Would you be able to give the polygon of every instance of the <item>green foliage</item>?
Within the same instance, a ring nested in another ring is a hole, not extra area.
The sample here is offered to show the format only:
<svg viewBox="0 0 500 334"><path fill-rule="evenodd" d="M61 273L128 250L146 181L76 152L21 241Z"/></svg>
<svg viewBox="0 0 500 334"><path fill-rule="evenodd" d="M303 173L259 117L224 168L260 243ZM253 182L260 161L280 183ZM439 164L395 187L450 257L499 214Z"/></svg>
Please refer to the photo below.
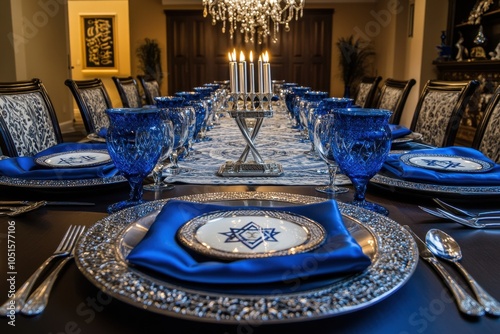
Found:
<svg viewBox="0 0 500 334"><path fill-rule="evenodd" d="M336 44L340 50L339 65L343 82L346 87L351 87L367 74L369 64L372 57L376 55L372 45L361 41L358 38L356 41L352 35L347 38L341 37Z"/></svg>
<svg viewBox="0 0 500 334"><path fill-rule="evenodd" d="M156 80L160 84L161 84L163 76L161 65L161 50L157 41L153 39L145 38L144 43L139 46L136 50L136 54L139 60L139 68L144 74L146 78L152 78Z"/></svg>

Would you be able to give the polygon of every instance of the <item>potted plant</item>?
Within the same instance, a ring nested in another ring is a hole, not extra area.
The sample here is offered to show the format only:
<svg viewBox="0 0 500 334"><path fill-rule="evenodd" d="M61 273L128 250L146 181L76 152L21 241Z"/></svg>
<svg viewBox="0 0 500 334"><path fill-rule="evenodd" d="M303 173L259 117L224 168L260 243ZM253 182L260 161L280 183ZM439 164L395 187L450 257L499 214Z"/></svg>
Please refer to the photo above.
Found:
<svg viewBox="0 0 500 334"><path fill-rule="evenodd" d="M161 85L163 74L161 66L161 50L157 41L149 38L145 38L144 43L139 46L136 51L136 54L139 60L139 69L143 72L145 77L149 79L154 79Z"/></svg>
<svg viewBox="0 0 500 334"><path fill-rule="evenodd" d="M338 40L337 45L340 52L339 65L341 72L342 79L344 83L344 97L351 97L351 89L356 83L360 81L362 77L366 75L371 58L375 55L375 52L372 45L368 43L360 41L360 39L356 39L356 41L352 35L347 38L342 37Z"/></svg>

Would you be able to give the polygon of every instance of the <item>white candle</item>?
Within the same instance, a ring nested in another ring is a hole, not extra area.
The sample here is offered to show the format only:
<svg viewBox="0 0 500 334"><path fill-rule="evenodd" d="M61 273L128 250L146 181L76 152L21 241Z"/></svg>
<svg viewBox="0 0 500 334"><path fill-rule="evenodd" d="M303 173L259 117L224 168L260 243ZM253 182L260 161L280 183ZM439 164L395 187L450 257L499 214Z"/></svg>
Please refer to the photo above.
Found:
<svg viewBox="0 0 500 334"><path fill-rule="evenodd" d="M263 57L263 76L264 94L272 93L271 92L272 83L271 80L271 70L269 60L269 56L267 52L267 50Z"/></svg>
<svg viewBox="0 0 500 334"><path fill-rule="evenodd" d="M262 56L259 56L258 63L258 91L259 93L263 93L263 67Z"/></svg>
<svg viewBox="0 0 500 334"><path fill-rule="evenodd" d="M255 93L255 73L253 59L253 54L251 50L250 52L250 62L249 67L250 75L249 73L250 79L250 93Z"/></svg>
<svg viewBox="0 0 500 334"><path fill-rule="evenodd" d="M238 65L239 71L239 93L247 93L247 70L245 58L245 57L242 50L240 53L240 61Z"/></svg>
<svg viewBox="0 0 500 334"><path fill-rule="evenodd" d="M235 60L232 56L230 52L228 53L229 61L229 67L230 85L231 93L237 93L238 91L238 86L237 81L238 83L238 74Z"/></svg>

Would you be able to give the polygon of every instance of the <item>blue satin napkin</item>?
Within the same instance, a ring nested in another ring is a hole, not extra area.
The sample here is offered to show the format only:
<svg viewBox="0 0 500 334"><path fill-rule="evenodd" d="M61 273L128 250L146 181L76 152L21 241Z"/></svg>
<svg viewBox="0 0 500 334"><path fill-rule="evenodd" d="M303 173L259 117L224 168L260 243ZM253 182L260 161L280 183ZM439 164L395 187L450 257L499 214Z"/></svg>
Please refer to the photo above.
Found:
<svg viewBox="0 0 500 334"><path fill-rule="evenodd" d="M389 124L392 136L392 139L395 139L406 136L412 132L411 130L401 125Z"/></svg>
<svg viewBox="0 0 500 334"><path fill-rule="evenodd" d="M463 186L472 185L477 186L481 185L488 186L493 186L500 185L500 165L495 164L494 168L489 171L483 172L458 172L440 171L417 167L408 165L404 163L399 159L399 155L389 155L382 168L382 171L387 171L398 178L411 181L435 184L450 185L458 185ZM433 154L454 155L472 158L493 163L492 161L479 151L474 149L465 147L452 146L443 148L429 149L424 149L416 151L420 154Z"/></svg>
<svg viewBox="0 0 500 334"><path fill-rule="evenodd" d="M36 158L53 154L58 153L77 150L107 150L107 144L73 143L62 143L49 148L39 153L32 157L18 157L0 160L0 175L26 179L52 180L59 179L77 179L110 177L116 175L118 171L112 162L107 163L102 165L86 167L66 168L53 168L36 164Z"/></svg>
<svg viewBox="0 0 500 334"><path fill-rule="evenodd" d="M166 204L144 237L129 254L127 258L130 264L149 269L161 274L186 281L205 283L232 284L241 284L283 282L299 278L306 278L324 274L337 275L353 273L362 271L370 265L371 261L363 252L361 248L346 229L335 201L329 200L316 204L294 206L265 208L265 210L275 210L293 213L307 217L321 224L325 228L327 235L325 242L319 247L309 252L285 256L236 260L231 262L225 262L212 258L197 255L196 259L182 246L177 242L176 235L179 228L188 221L198 216L209 212L221 210L239 210L264 209L260 207L242 207L195 203L178 200L170 200Z"/></svg>

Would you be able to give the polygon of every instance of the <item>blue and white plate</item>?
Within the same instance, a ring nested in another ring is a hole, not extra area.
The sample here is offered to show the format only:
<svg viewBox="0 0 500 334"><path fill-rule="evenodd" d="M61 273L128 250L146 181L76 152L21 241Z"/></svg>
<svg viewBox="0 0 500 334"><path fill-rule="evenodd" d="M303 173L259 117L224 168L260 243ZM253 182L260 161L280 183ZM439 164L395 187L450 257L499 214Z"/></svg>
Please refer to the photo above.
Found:
<svg viewBox="0 0 500 334"><path fill-rule="evenodd" d="M490 162L462 156L437 154L427 154L411 153L409 154L404 154L400 156L400 160L406 165L434 170L442 172L463 172L470 173L485 172L491 170L494 166L494 164Z"/></svg>
<svg viewBox="0 0 500 334"><path fill-rule="evenodd" d="M195 218L189 221L180 228L177 235L183 245L204 255L229 260L251 258L260 258L272 256L290 255L309 251L319 246L324 242L326 235L324 228L318 223L305 217L287 212L252 210L228 210L208 213Z"/></svg>
<svg viewBox="0 0 500 334"><path fill-rule="evenodd" d="M105 164L111 161L111 158L107 150L79 150L77 151L71 151L61 152L36 158L36 163L40 165L55 168L75 168L96 166Z"/></svg>

